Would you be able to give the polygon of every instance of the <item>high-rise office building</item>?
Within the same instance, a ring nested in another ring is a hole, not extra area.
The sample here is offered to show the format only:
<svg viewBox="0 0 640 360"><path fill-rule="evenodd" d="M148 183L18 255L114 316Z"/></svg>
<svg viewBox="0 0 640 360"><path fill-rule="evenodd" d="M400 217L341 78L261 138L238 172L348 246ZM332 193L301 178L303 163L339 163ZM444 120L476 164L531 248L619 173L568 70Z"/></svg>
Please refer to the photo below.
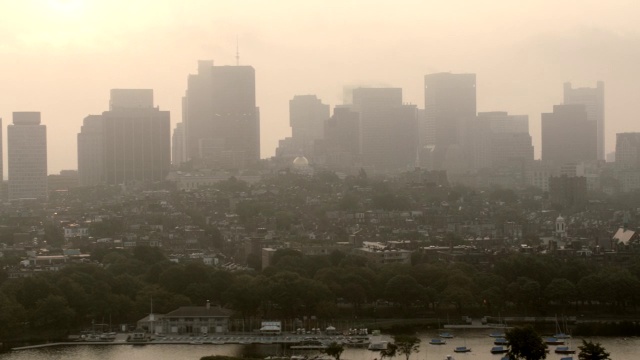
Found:
<svg viewBox="0 0 640 360"><path fill-rule="evenodd" d="M212 61L199 61L197 74L188 76L188 85L183 102L183 121L185 125L186 160L194 160L215 168L244 168L255 164L260 158L260 131L259 110L256 106L255 85L255 70L250 66L214 66Z"/></svg>
<svg viewBox="0 0 640 360"><path fill-rule="evenodd" d="M528 115L510 115L506 112L496 112L478 112L474 134L471 141L479 145L473 152L475 156L483 156L482 160L476 163L476 168L500 168L517 166L522 167L529 165L534 159L534 150L529 132L528 119Z"/></svg>
<svg viewBox="0 0 640 360"><path fill-rule="evenodd" d="M616 136L615 167L619 170L640 170L640 133L618 133Z"/></svg>
<svg viewBox="0 0 640 360"><path fill-rule="evenodd" d="M469 74L436 73L425 75L425 120L427 128L431 128L436 132L431 138L435 145L433 155L433 167L437 170L443 170L449 168L461 168L465 162L468 164L471 149L467 148L467 127L470 121L474 121L476 114L476 74ZM451 164L446 162L455 162L459 164Z"/></svg>
<svg viewBox="0 0 640 360"><path fill-rule="evenodd" d="M604 96L604 81L598 81L595 88L573 88L571 82L566 82L564 85L564 104L581 104L585 105L588 119L596 123L597 135L597 160L605 160L605 119Z"/></svg>
<svg viewBox="0 0 640 360"><path fill-rule="evenodd" d="M41 124L41 112L13 112L13 124L9 125L7 130L8 150L9 194L9 199L36 198L42 199L47 197L47 153L46 126Z"/></svg>
<svg viewBox="0 0 640 360"><path fill-rule="evenodd" d="M406 171L415 167L417 158L418 142L418 129L417 110L415 105L403 105L402 100L402 88L358 88L353 90L353 110L360 114L360 122L361 152L363 165L377 172L389 172Z"/></svg>
<svg viewBox="0 0 640 360"><path fill-rule="evenodd" d="M311 158L314 141L322 139L324 130L324 123L330 116L330 108L314 95L296 95L289 103L290 124L292 131L292 138L295 143L299 145L302 150L304 156Z"/></svg>
<svg viewBox="0 0 640 360"><path fill-rule="evenodd" d="M555 105L553 108L553 113L543 113L541 120L541 130L542 140L541 157L543 161L554 163L557 167L567 163L574 163L584 161L591 161L597 159L597 133L596 122L589 120L585 106L581 104L573 105Z"/></svg>
<svg viewBox="0 0 640 360"><path fill-rule="evenodd" d="M356 165L360 163L360 148L359 141L360 137L359 114L351 109L351 107L342 105L334 108L333 116L324 122L324 138L322 142L324 150L325 163L328 168L335 170L344 171L348 173L353 173Z"/></svg>
<svg viewBox="0 0 640 360"><path fill-rule="evenodd" d="M88 116L85 120L78 138L78 167L81 185L112 184L128 184L142 182L152 182L164 180L170 169L171 152L170 147L170 115L168 111L162 111L153 105L153 89L112 89L109 110L100 115Z"/></svg>
<svg viewBox="0 0 640 360"><path fill-rule="evenodd" d="M185 154L184 127L184 123L180 122L182 123L177 123L172 136L172 164L175 166L180 166L185 160Z"/></svg>
<svg viewBox="0 0 640 360"><path fill-rule="evenodd" d="M103 119L101 115L90 115L84 118L80 133L77 136L77 144L78 148L77 152L78 160L78 178L80 186L94 186L102 183L104 174L104 141L103 137L104 133L103 123Z"/></svg>

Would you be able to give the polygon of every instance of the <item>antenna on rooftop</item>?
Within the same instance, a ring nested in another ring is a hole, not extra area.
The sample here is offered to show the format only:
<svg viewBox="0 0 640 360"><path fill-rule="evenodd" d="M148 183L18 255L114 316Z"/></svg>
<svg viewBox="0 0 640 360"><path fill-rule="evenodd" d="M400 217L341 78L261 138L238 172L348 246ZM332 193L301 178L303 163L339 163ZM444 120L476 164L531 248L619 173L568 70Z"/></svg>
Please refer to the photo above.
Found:
<svg viewBox="0 0 640 360"><path fill-rule="evenodd" d="M237 35L236 42L236 66L239 66L240 62L239 61L239 42L238 37Z"/></svg>

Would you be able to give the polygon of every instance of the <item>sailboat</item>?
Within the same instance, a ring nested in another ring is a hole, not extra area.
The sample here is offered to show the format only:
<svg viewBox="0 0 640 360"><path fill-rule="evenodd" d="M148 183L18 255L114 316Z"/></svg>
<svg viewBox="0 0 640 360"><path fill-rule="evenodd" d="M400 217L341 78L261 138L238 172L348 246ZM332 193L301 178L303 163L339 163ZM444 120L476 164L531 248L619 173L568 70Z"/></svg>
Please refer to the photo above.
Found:
<svg viewBox="0 0 640 360"><path fill-rule="evenodd" d="M566 333L564 333L560 324L558 321L558 318L556 314L556 334L553 335L554 338L559 339L568 339L572 337ZM566 322L565 324L565 330L566 328Z"/></svg>
<svg viewBox="0 0 640 360"><path fill-rule="evenodd" d="M471 352L471 349L466 346L466 337L463 336L464 342L464 346L461 346L455 347L454 352L458 353L462 353Z"/></svg>

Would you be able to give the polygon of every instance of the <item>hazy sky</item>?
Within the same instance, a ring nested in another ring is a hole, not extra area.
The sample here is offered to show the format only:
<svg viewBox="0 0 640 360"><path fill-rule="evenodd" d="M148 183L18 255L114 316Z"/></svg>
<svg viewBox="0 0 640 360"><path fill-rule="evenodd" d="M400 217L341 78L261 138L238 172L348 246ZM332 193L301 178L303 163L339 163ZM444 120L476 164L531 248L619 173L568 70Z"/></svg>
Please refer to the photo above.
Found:
<svg viewBox="0 0 640 360"><path fill-rule="evenodd" d="M537 158L540 153L540 112L550 112L554 104L562 103L562 82L571 81L576 86L594 86L597 80L605 81L606 113L606 152L615 150L615 133L640 130L640 0L577 1L473 0L409 1L285 0L103 0L0 0L0 116L6 131L13 111L40 111L48 130L49 172L77 168L76 136L86 115L107 111L110 88L153 88L157 107L171 111L172 129L181 119L181 102L188 74L196 72L198 59L213 59L216 65L235 65L236 37L240 44L240 63L256 68L257 103L261 111L262 158L273 155L279 139L290 135L287 101L297 94L315 94L332 107L342 101L343 86L366 85L403 87L405 101L424 107L423 75L434 72L472 72L477 74L478 111L501 110L528 115Z"/></svg>

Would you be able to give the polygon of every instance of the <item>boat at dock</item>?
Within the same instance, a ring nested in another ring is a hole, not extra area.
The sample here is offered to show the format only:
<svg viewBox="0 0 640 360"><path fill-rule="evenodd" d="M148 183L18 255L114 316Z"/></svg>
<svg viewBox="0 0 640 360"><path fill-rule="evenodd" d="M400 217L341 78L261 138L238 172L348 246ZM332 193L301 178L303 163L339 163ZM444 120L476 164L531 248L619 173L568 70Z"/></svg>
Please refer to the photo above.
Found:
<svg viewBox="0 0 640 360"><path fill-rule="evenodd" d="M494 341L494 345L501 345L505 346L509 344L506 338L496 338Z"/></svg>
<svg viewBox="0 0 640 360"><path fill-rule="evenodd" d="M495 346L491 348L490 352L493 354L503 354L508 352L508 350L506 347L502 346Z"/></svg>
<svg viewBox="0 0 640 360"><path fill-rule="evenodd" d="M576 350L571 348L568 346L558 346L554 351L555 353L560 354L573 354L577 351Z"/></svg>
<svg viewBox="0 0 640 360"><path fill-rule="evenodd" d="M565 341L563 339L559 339L554 337L548 337L544 339L545 344L550 345L564 345Z"/></svg>

